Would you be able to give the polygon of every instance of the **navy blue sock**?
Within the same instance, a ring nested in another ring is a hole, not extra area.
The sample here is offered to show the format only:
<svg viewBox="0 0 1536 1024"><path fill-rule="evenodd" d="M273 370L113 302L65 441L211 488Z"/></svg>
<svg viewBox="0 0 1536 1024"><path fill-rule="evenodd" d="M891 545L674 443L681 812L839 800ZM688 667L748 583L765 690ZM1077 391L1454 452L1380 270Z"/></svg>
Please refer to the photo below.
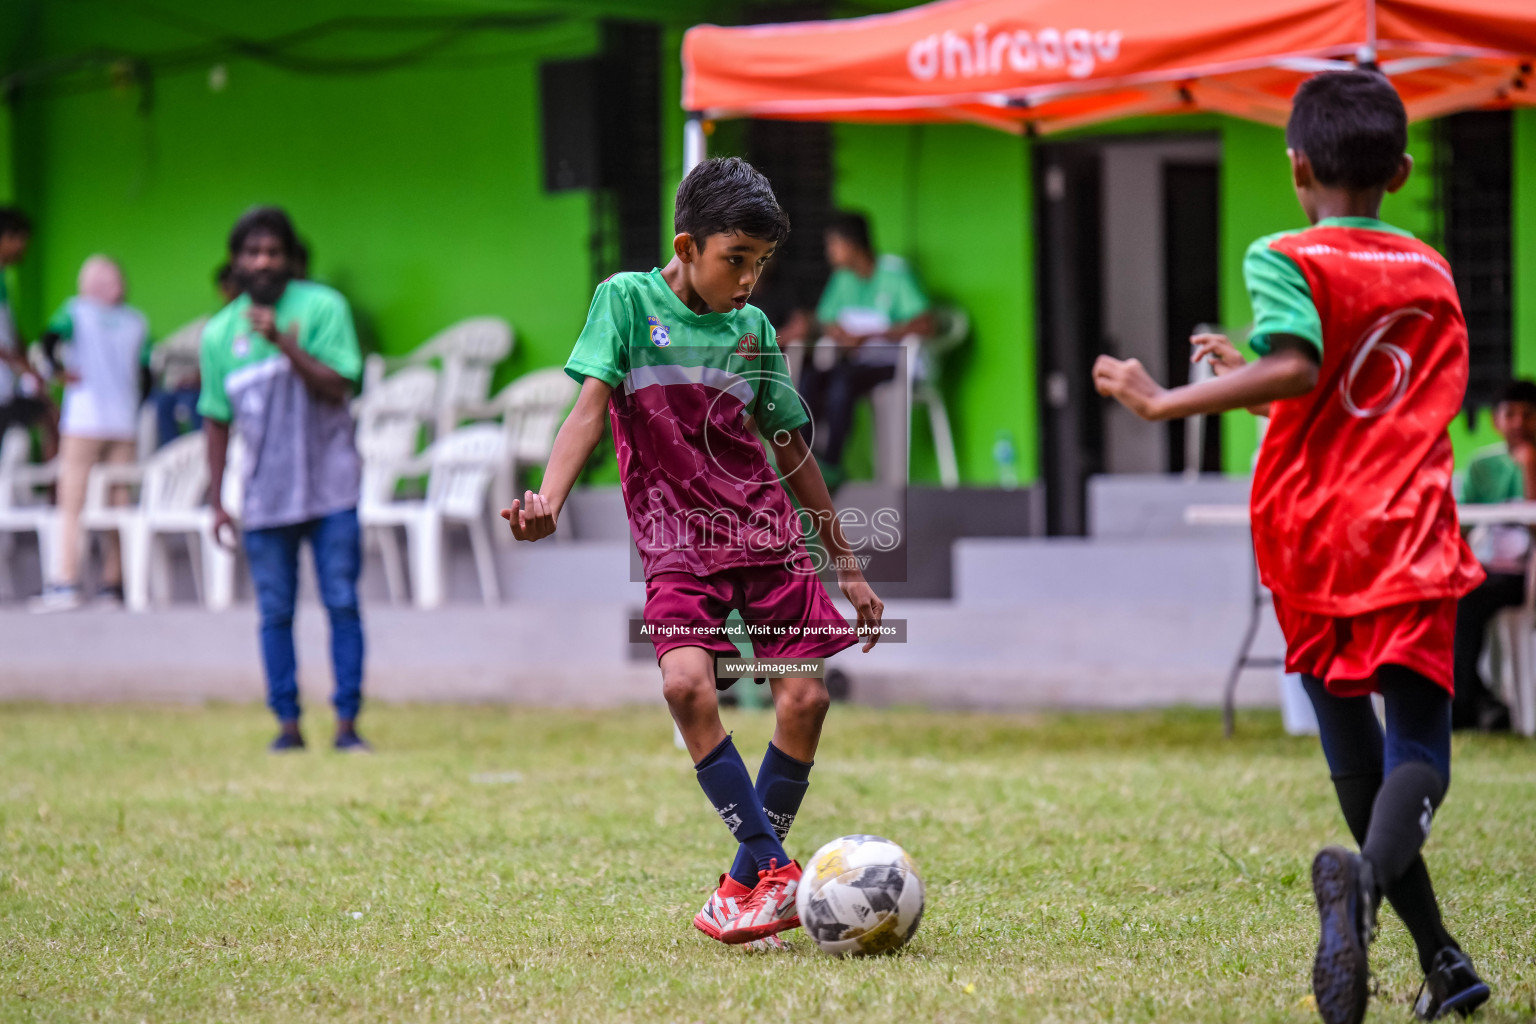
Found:
<svg viewBox="0 0 1536 1024"><path fill-rule="evenodd" d="M759 770L754 788L758 799L780 842L786 838L808 787L808 779L812 764L795 759L785 754L770 742ZM738 882L750 888L757 883L757 867L744 846L739 849L729 875Z"/></svg>
<svg viewBox="0 0 1536 1024"><path fill-rule="evenodd" d="M771 870L775 860L780 867L788 863L788 857L760 803L747 770L731 739L727 737L695 766L699 783L716 811L759 871ZM757 884L755 872L751 884Z"/></svg>

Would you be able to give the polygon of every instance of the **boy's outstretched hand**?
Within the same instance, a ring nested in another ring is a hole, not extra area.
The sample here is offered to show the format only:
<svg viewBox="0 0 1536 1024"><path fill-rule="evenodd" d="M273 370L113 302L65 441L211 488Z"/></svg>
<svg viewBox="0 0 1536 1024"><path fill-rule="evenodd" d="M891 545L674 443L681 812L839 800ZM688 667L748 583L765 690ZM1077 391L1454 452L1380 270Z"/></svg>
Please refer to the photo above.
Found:
<svg viewBox="0 0 1536 1024"><path fill-rule="evenodd" d="M500 510L500 515L509 522L513 536L516 540L535 541L554 533L556 529L556 516L545 497L528 490L523 499L514 499L510 508Z"/></svg>
<svg viewBox="0 0 1536 1024"><path fill-rule="evenodd" d="M1157 420L1165 418L1161 409L1166 392L1136 359L1122 360L1102 354L1096 360L1093 369L1094 385L1099 394L1116 399L1137 415L1146 420Z"/></svg>
<svg viewBox="0 0 1536 1024"><path fill-rule="evenodd" d="M879 640L879 628L883 614L883 604L860 573L846 575L839 573L839 586L844 595L853 605L857 613L857 632L863 636L868 628L868 638L860 649L867 654Z"/></svg>
<svg viewBox="0 0 1536 1024"><path fill-rule="evenodd" d="M1191 363L1206 362L1210 364L1216 377L1248 365L1247 361L1225 335L1204 333L1193 335L1190 340L1193 348Z"/></svg>

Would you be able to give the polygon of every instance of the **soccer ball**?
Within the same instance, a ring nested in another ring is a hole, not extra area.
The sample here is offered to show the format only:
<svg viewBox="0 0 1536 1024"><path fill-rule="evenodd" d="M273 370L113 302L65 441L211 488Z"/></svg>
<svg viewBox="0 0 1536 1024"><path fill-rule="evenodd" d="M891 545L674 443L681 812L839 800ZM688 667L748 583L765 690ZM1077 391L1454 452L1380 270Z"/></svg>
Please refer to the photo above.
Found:
<svg viewBox="0 0 1536 1024"><path fill-rule="evenodd" d="M913 936L920 922L924 907L924 886L914 862L901 847L887 839L871 835L851 835L832 840L817 851L805 867L797 894L797 911L803 928L823 951L838 956L884 953L900 948Z"/></svg>

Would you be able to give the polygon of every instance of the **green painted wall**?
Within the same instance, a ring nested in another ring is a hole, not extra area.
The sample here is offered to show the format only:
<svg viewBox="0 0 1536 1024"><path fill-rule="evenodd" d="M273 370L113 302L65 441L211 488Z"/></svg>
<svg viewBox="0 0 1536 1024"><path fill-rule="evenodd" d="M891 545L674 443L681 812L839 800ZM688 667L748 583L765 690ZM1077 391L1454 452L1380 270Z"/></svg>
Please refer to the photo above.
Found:
<svg viewBox="0 0 1536 1024"><path fill-rule="evenodd" d="M1221 260L1220 297L1223 323L1236 334L1252 322L1252 313L1242 275L1242 258L1252 240L1272 232L1306 226L1292 190L1282 130L1235 119L1223 119L1221 128L1223 155L1220 180L1221 202L1220 236ZM1246 473L1257 441L1256 420L1244 411L1224 415L1222 427L1224 469L1230 473Z"/></svg>
<svg viewBox="0 0 1536 1024"><path fill-rule="evenodd" d="M1007 431L1015 442L1020 477L1027 481L1037 476L1032 229L1032 178L1028 146L1015 136L977 127L952 125L904 126L840 125L835 132L835 202L870 214L878 248L909 259L935 302L961 306L972 318L971 344L951 355L944 369L943 388L954 431L962 480L970 483L994 483L998 477L993 451L999 432ZM912 433L912 476L915 481L937 481L937 468L925 411L916 413Z"/></svg>
<svg viewBox="0 0 1536 1024"><path fill-rule="evenodd" d="M1516 373L1525 378L1536 378L1536 108L1514 111L1513 159L1515 163L1512 187L1513 212L1511 230L1514 279L1514 360Z"/></svg>
<svg viewBox="0 0 1536 1024"><path fill-rule="evenodd" d="M226 232L243 208L262 201L286 206L313 250L312 274L348 294L365 335L386 352L403 353L455 319L482 314L503 315L515 325L519 341L507 373L563 361L583 321L591 296L590 197L584 192L549 194L543 190L537 67L542 60L592 53L598 15L668 17L681 26L696 20L701 3L574 3L517 32L481 32L455 43L425 63L377 74L301 74L227 56L157 76L147 111L137 87L28 91L16 108L17 192L40 227L20 275L17 315L30 332L71 292L80 261L96 250L117 256L129 274L132 301L148 312L156 333L165 333L216 305L210 275L223 257ZM88 0L47 7L32 55L74 53L100 44L154 53L189 44L185 33L146 21L131 8ZM178 4L190 20L260 35L323 21L356 5L281 1L254 11L227 3ZM663 126L668 153L678 145L676 28L668 36ZM327 40L325 53L399 48L419 34ZM435 3L401 3L369 13L446 13ZM227 85L213 89L209 70L215 62L227 68Z"/></svg>
<svg viewBox="0 0 1536 1024"><path fill-rule="evenodd" d="M210 280L231 221L252 202L287 205L314 249L313 274L348 293L365 330L385 352L404 352L455 319L490 312L512 320L520 340L507 374L562 361L583 320L591 292L590 196L542 191L537 80L539 61L593 50L598 16L663 18L663 260L670 240L671 192L681 171L682 114L675 104L681 31L698 20L728 21L732 5L699 0L583 0L557 8L506 0L495 9L541 14L539 25L459 39L424 64L363 75L304 74L221 55L157 74L149 104L138 86L84 78L85 89L28 88L0 117L0 200L11 195L33 213L40 227L15 291L22 328L32 332L72 290L78 264L93 250L117 255L129 273L135 300L162 334L215 305ZM966 483L996 482L993 448L1000 431L1012 433L1024 481L1038 477L1031 146L1015 137L975 127L842 125L835 128L836 201L871 213L880 247L908 257L938 301L962 306L973 318L973 342L949 360L943 380ZM0 56L7 68L102 47L152 54L199 44L198 24L261 36L316 23L355 7L344 0L278 0L258 6L173 0L185 24L147 20L136 7L99 0L14 0L0 12ZM1251 318L1241 276L1241 255L1254 237L1303 224L1288 181L1282 133L1273 128L1205 115L1120 122L1084 134L1215 130L1222 137L1221 282L1223 320L1239 328ZM1536 374L1536 110L1516 114L1516 363L1522 373ZM1434 240L1431 179L1423 172L1385 208L1389 218ZM1234 413L1224 427L1226 468L1245 471L1254 445L1252 418ZM913 478L937 479L928 425L920 413L913 429ZM381 0L369 13L443 14L448 8L433 0ZM1457 424L1458 451L1489 439L1486 416L1475 434ZM328 46L362 53L385 43L352 37ZM1415 129L1413 146L1423 169L1430 165L1424 128ZM208 73L215 62L227 68L227 85L215 90ZM726 149L735 126L721 125L719 145Z"/></svg>

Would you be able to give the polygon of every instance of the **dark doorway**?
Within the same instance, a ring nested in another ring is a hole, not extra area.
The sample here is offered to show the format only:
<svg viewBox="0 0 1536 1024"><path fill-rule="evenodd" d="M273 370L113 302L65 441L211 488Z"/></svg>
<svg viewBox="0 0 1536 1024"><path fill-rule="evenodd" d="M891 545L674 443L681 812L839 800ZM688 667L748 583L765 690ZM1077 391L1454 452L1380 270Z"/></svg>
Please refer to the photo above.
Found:
<svg viewBox="0 0 1536 1024"><path fill-rule="evenodd" d="M1039 400L1043 423L1042 466L1047 498L1047 532L1052 535L1081 535L1086 528L1086 481L1102 469L1103 443L1099 401L1091 386L1091 364L1102 348L1100 281L1100 160L1095 145L1040 145L1035 160L1036 189Z"/></svg>
<svg viewBox="0 0 1536 1024"><path fill-rule="evenodd" d="M1149 424L1095 395L1090 370L1099 353L1140 360L1159 382L1176 385L1189 381L1189 336L1196 324L1214 324L1219 318L1218 139L1187 135L1118 137L1036 146L1034 159L1037 232L1038 362L1047 529L1052 535L1081 535L1089 528L1088 481L1096 473L1161 474L1186 470L1186 424ZM1220 467L1219 423L1212 417L1206 423L1197 465L1207 469Z"/></svg>
<svg viewBox="0 0 1536 1024"><path fill-rule="evenodd" d="M1444 250L1451 264L1469 334L1469 381L1465 399L1467 409L1491 407L1513 372L1512 342L1513 304L1511 235L1512 209L1512 119L1510 110L1465 112L1435 122L1442 171L1436 178L1444 221Z"/></svg>
<svg viewBox="0 0 1536 1024"><path fill-rule="evenodd" d="M773 325L781 328L795 309L814 309L829 275L823 233L833 211L832 184L832 134L830 124L812 122L751 120L746 123L745 156L772 184L776 197L790 219L792 229L788 238L779 246L760 285L754 292L753 303L765 311Z"/></svg>
<svg viewBox="0 0 1536 1024"><path fill-rule="evenodd" d="M831 125L823 122L753 119L744 122L743 156L768 178L779 202L789 217L792 229L788 238L778 249L753 294L753 304L763 310L775 326L783 328L795 310L813 310L830 273L825 257L824 231L833 211L833 138ZM782 0L750 3L741 10L741 23L752 24L822 20L828 18L832 5L821 0Z"/></svg>
<svg viewBox="0 0 1536 1024"><path fill-rule="evenodd" d="M1190 382L1190 334L1197 325L1218 325L1220 316L1218 243L1219 237L1219 173L1216 164L1166 163L1163 168L1166 319L1168 386L1178 386ZM1186 443L1187 421L1177 420L1168 423L1169 471L1219 471L1221 464L1220 416L1205 416L1198 464L1189 466Z"/></svg>

